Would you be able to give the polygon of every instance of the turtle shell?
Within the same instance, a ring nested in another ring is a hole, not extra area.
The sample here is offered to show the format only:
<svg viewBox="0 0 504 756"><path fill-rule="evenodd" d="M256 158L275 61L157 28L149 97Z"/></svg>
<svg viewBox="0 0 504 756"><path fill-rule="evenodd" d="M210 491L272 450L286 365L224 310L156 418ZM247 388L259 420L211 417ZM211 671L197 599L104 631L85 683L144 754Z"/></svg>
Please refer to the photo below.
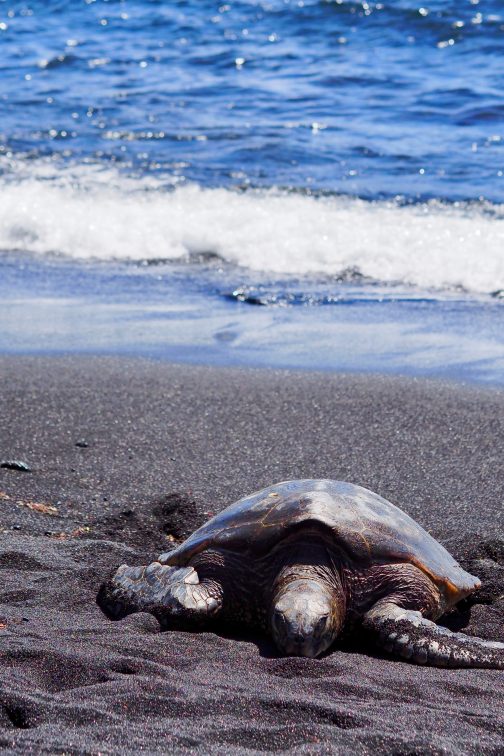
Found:
<svg viewBox="0 0 504 756"><path fill-rule="evenodd" d="M226 508L196 531L176 549L160 556L160 562L171 565L186 565L194 555L211 547L234 552L253 559L263 555L296 530L325 530L327 535L334 540L334 547L342 552L350 563L360 567L381 563L404 562L412 563L430 577L452 602L458 601L479 587L479 580L463 570L446 549L403 511L382 497L360 486L340 481L308 479L282 482L249 495Z"/></svg>

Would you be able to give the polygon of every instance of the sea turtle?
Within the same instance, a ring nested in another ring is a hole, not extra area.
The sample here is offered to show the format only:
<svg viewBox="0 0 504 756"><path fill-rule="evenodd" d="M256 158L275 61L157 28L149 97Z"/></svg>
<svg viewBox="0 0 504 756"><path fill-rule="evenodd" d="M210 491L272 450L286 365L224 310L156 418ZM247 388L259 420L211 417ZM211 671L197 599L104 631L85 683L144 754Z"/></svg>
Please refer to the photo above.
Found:
<svg viewBox="0 0 504 756"><path fill-rule="evenodd" d="M150 566L130 567L124 564L100 590L97 601L107 615L115 620L133 612L146 611L157 617L164 628L200 629L215 626L215 622L241 623L270 632L281 654L316 657L326 651L340 635L360 627L382 648L391 654L422 664L456 667L483 667L504 669L504 644L453 632L434 623L441 615L481 586L478 579L465 571L446 550L401 509L366 488L344 482L312 479L282 482L245 497L219 513L173 550L163 554Z"/></svg>

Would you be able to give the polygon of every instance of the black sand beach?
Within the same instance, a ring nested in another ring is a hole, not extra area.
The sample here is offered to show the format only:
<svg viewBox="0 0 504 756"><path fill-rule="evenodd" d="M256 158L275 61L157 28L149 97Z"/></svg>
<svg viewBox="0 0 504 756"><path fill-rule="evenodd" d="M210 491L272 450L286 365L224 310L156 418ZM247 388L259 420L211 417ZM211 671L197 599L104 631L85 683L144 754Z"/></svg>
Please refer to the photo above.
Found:
<svg viewBox="0 0 504 756"><path fill-rule="evenodd" d="M84 358L0 358L0 460L24 460L31 473L0 468L0 746L11 753L162 753L182 751L247 753L258 751L383 754L504 754L504 673L491 670L447 670L421 667L389 659L367 647L338 648L321 660L279 658L267 638L160 631L155 619L143 613L115 623L106 619L94 601L100 583L119 563L144 563L240 496L279 480L304 477L342 478L371 488L405 509L484 582L478 602L447 618L450 627L504 641L504 393L449 384L384 377L172 366L144 361Z"/></svg>

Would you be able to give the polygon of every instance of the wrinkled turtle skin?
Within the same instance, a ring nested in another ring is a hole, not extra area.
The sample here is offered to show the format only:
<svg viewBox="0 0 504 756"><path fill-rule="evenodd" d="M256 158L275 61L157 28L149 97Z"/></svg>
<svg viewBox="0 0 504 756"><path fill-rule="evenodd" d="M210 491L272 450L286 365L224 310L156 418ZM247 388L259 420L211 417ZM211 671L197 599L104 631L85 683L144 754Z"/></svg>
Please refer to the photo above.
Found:
<svg viewBox="0 0 504 756"><path fill-rule="evenodd" d="M109 617L119 618L133 611L151 611L165 627L209 627L216 622L240 622L270 632L281 653L315 657L327 650L339 636L352 634L357 628L387 652L415 662L444 666L468 666L504 668L504 644L457 634L434 624L442 614L481 586L478 579L462 569L452 556L415 521L395 505L363 487L339 481L308 479L278 483L244 498L223 510L177 547L146 567L120 567L113 578L103 585L97 600Z"/></svg>

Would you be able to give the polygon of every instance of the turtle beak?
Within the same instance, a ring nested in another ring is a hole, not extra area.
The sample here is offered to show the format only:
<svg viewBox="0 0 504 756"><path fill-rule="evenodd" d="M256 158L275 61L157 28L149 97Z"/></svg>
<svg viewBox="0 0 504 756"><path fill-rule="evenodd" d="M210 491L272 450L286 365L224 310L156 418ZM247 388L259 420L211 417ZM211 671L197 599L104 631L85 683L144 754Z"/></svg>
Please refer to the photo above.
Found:
<svg viewBox="0 0 504 756"><path fill-rule="evenodd" d="M318 650L311 641L312 640L301 637L300 639L292 638L288 646L287 655L294 656L302 656L308 658L316 658L320 652Z"/></svg>
<svg viewBox="0 0 504 756"><path fill-rule="evenodd" d="M287 618L281 610L275 609L272 616L272 633L280 652L290 656L303 656L309 658L315 658L327 649L329 644L326 631L328 623L328 616L322 616L313 624L300 621L296 621L297 617Z"/></svg>

